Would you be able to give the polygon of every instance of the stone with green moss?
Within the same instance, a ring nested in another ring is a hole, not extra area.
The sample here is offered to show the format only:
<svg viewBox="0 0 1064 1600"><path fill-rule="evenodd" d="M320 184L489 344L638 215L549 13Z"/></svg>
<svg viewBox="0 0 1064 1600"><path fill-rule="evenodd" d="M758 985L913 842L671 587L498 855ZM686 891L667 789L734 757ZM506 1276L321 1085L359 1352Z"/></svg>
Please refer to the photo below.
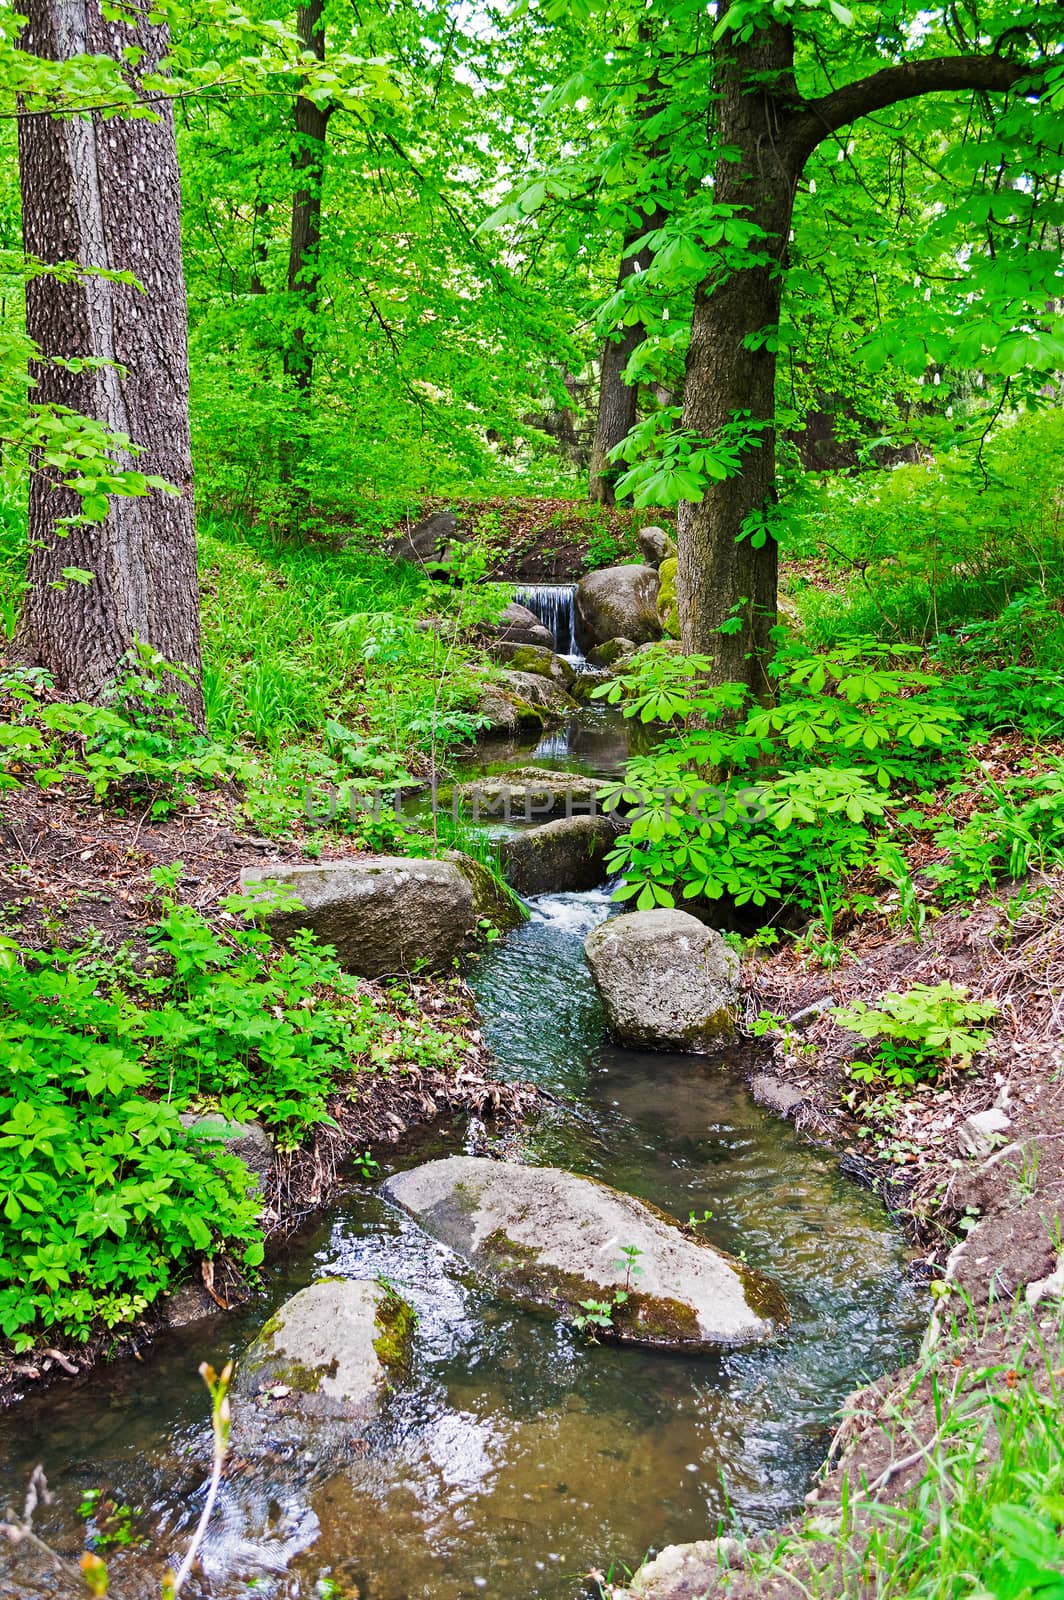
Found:
<svg viewBox="0 0 1064 1600"><path fill-rule="evenodd" d="M238 1420L248 1412L256 1418L280 1420L294 1415L319 1419L368 1420L376 1415L387 1393L409 1371L415 1318L412 1310L391 1287L374 1280L324 1279L297 1293L270 1318L239 1363L233 1391Z"/></svg>
<svg viewBox="0 0 1064 1600"><path fill-rule="evenodd" d="M734 1036L739 995L739 958L718 933L689 913L676 909L653 909L612 918L596 927L585 941L585 956L604 1006L608 1031L617 1042L625 1046L692 1053L707 1053Z"/></svg>
<svg viewBox="0 0 1064 1600"><path fill-rule="evenodd" d="M435 1161L389 1178L383 1191L434 1236L462 1256L495 1285L521 1303L542 1306L570 1318L579 1317L582 1301L607 1302L613 1310L604 1336L649 1347L694 1352L763 1342L788 1322L784 1296L771 1280L682 1229L681 1225L649 1203L561 1169L530 1167L465 1156Z"/></svg>
<svg viewBox="0 0 1064 1600"><path fill-rule="evenodd" d="M675 554L663 560L659 568L659 587L657 595L657 609L660 622L665 633L672 638L679 638L680 632L676 584L677 580L678 561Z"/></svg>

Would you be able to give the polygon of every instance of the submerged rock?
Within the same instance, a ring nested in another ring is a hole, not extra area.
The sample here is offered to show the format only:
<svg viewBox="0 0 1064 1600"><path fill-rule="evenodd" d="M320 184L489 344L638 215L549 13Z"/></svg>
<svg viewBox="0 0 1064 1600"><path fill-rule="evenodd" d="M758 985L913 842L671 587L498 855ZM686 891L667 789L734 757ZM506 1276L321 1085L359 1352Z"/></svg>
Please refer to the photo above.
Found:
<svg viewBox="0 0 1064 1600"><path fill-rule="evenodd" d="M245 890L265 881L274 881L300 900L303 910L270 913L268 921L271 932L282 940L301 928L310 928L322 942L332 945L345 970L370 979L420 970L434 972L448 969L477 933L484 918L503 928L517 926L523 914L480 863L453 851L444 859L381 857L320 863L267 864L241 873L241 885Z"/></svg>
<svg viewBox="0 0 1064 1600"><path fill-rule="evenodd" d="M589 890L603 884L609 875L605 860L617 842L617 832L610 819L604 816L575 815L561 818L515 835L503 841L500 850L500 860L507 878L520 893L527 895Z"/></svg>
<svg viewBox="0 0 1064 1600"><path fill-rule="evenodd" d="M740 960L717 933L683 910L661 909L630 913L604 922L585 940L585 956L604 1005L610 1034L619 1044L697 1053L711 1050L734 1034Z"/></svg>
<svg viewBox="0 0 1064 1600"><path fill-rule="evenodd" d="M268 1321L240 1362L233 1387L234 1399L273 1419L297 1414L311 1418L367 1420L375 1415L393 1379L408 1369L414 1322L413 1310L390 1289L373 1280L322 1279L296 1294Z"/></svg>
<svg viewBox="0 0 1064 1600"><path fill-rule="evenodd" d="M638 645L654 641L661 637L662 630L657 611L658 573L650 566L633 564L599 569L584 576L577 585L575 603L584 633L594 646L615 638L628 639Z"/></svg>
<svg viewBox="0 0 1064 1600"><path fill-rule="evenodd" d="M771 1281L682 1230L679 1224L646 1202L563 1170L514 1165L463 1155L439 1160L393 1176L384 1185L384 1194L412 1215L430 1235L449 1246L514 1298L573 1316L588 1299L612 1305L608 1335L626 1343L691 1351L762 1342L788 1322L784 1296ZM630 1279L626 1250L634 1263Z"/></svg>

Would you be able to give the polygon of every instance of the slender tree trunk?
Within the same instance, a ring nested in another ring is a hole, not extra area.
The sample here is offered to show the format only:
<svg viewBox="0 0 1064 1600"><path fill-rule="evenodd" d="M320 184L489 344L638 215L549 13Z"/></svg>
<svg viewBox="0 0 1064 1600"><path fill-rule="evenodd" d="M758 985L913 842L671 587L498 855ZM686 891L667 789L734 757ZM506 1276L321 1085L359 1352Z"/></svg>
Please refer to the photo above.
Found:
<svg viewBox="0 0 1064 1600"><path fill-rule="evenodd" d="M735 44L720 72L716 138L739 157L719 160L715 175L715 199L761 227L767 237L749 246L751 265L704 282L696 295L686 373L683 427L709 438L741 414L767 426L757 433L757 444L743 452L741 474L709 485L700 504L682 503L678 513L678 602L683 649L713 656L716 681L742 680L759 699L770 696L771 631L777 619L777 549L771 537L759 548L737 535L750 512L769 509L775 501L775 439L773 427L776 355L764 341L750 350L743 340L779 323L782 280L799 166L780 137L779 112L793 94L793 37L786 27L765 26L748 45ZM742 626L722 634L721 626L737 618Z"/></svg>
<svg viewBox="0 0 1064 1600"><path fill-rule="evenodd" d="M297 181L292 205L288 289L298 308L291 346L285 356L285 369L300 390L309 390L312 382L314 353L307 329L318 309L320 283L321 199L329 113L302 96L297 97L295 111L296 141L292 159ZM325 60L324 0L313 0L297 9L297 30L304 48L321 61Z"/></svg>
<svg viewBox="0 0 1064 1600"><path fill-rule="evenodd" d="M625 438L635 424L638 398L638 385L625 383L623 375L629 359L646 337L646 328L638 321L605 340L601 356L598 413L589 472L589 495L593 502L606 505L615 504L614 482L622 469L609 461L609 452ZM625 238L618 280L619 291L637 271L646 271L654 258L649 247L633 252L632 247L644 234L664 226L665 212L659 208L645 221L630 231Z"/></svg>
<svg viewBox="0 0 1064 1600"><path fill-rule="evenodd" d="M39 464L32 475L29 499L29 588L16 641L21 654L47 667L64 694L97 698L113 679L123 656L138 638L190 672L193 682L174 686L197 723L202 724L200 636L188 406L187 317L180 240L180 185L171 106L155 104L156 120L32 115L19 119L19 148L25 249L42 261L133 272L141 288L91 276L67 284L47 275L34 279L27 287L27 329L43 357L36 369L35 403L69 407L128 437L142 448L135 458L123 452L121 465L161 476L181 492L175 497L151 490L145 497L113 497L107 519L63 532L60 521L79 512L81 499ZM132 23L104 17L102 0L23 0L28 19L22 47L48 60L64 60L83 53L116 56L135 46L139 73L156 73L168 46L167 29L147 24L145 12L130 12ZM98 370L76 372L52 364L56 359L86 357L109 363ZM89 584L62 580L63 567L92 572Z"/></svg>

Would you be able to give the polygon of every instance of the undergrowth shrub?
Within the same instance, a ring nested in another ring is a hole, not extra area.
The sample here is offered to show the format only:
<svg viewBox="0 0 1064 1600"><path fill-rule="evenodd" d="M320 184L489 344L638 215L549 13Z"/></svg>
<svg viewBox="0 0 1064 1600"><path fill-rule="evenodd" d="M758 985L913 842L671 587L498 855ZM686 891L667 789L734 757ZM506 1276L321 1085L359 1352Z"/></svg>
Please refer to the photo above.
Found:
<svg viewBox="0 0 1064 1600"><path fill-rule="evenodd" d="M922 788L963 767L960 713L942 696L940 677L915 666L906 647L896 651L866 639L814 657L793 644L779 651L774 669L780 685L780 702L774 707L748 706L741 685L708 686L704 676L708 661L652 649L639 654L631 671L597 692L632 717L672 721L677 730L648 753L629 760L624 781L601 792L607 806L629 809L629 831L619 839L608 864L625 876L617 898L634 898L639 908L674 905L677 897L721 899L763 907L774 901L806 913L821 905L824 883L859 870L874 858L874 828L886 817L893 793Z"/></svg>
<svg viewBox="0 0 1064 1600"><path fill-rule="evenodd" d="M872 1007L859 1000L848 1006L831 1008L831 1015L838 1025L877 1045L874 1055L867 1061L854 1061L849 1070L858 1082L871 1083L882 1076L894 1087L904 1088L933 1079L953 1067L966 1068L974 1055L986 1047L990 1039L990 1029L973 1025L988 1022L998 1014L996 1004L969 1000L967 989L948 981L934 985L914 984L906 992L889 991Z"/></svg>
<svg viewBox="0 0 1064 1600"><path fill-rule="evenodd" d="M331 950L303 932L284 950L274 948L259 922L265 905L292 904L259 891L223 901L223 926L212 926L198 911L166 894L148 934L153 957L139 964L127 947L116 953L91 942L72 951L22 949L10 938L0 944L0 1216L0 1331L24 1348L42 1328L83 1340L96 1325L128 1321L175 1284L188 1257L236 1248L251 1267L262 1259L257 1200L248 1195L248 1172L237 1160L190 1137L179 1120L182 1111L218 1110L230 1120L261 1119L282 1151L294 1146L317 1124L329 1122L328 1097L360 1071L418 1064L446 1068L459 1064L467 1048L460 1034L429 1025L416 1005L398 988L383 998L340 970ZM157 868L156 882L172 889L178 871Z"/></svg>

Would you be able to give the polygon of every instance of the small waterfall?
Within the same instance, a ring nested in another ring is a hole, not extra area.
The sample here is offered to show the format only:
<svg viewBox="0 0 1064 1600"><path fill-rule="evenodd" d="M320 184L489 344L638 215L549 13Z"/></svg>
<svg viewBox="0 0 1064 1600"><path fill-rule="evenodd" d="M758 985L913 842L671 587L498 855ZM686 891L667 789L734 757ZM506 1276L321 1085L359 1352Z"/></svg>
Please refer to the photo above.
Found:
<svg viewBox="0 0 1064 1600"><path fill-rule="evenodd" d="M576 667L586 660L576 641L575 610L576 585L530 585L515 588L515 601L530 610L553 635L557 653L564 656Z"/></svg>

